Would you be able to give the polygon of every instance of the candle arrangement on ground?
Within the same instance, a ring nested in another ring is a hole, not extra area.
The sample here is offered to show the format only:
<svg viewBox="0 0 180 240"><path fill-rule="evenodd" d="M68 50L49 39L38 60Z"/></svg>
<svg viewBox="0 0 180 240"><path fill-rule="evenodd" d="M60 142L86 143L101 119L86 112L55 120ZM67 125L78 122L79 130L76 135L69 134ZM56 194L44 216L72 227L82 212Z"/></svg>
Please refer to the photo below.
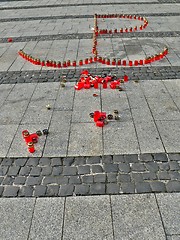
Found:
<svg viewBox="0 0 180 240"><path fill-rule="evenodd" d="M155 61L161 60L163 58L168 54L168 48L166 47L160 52L152 56L150 56L144 59L135 60L109 59L105 57L103 57L98 54L98 50L97 46L98 42L97 40L99 35L116 34L120 34L134 32L140 30L140 31L144 29L148 26L148 21L145 17L133 15L117 14L95 14L94 17L93 39L93 43L92 52L93 56L90 57L85 59L80 59L79 61L73 60L75 61L67 60L63 61L63 62L51 60L43 60L39 58L36 58L27 53L22 50L19 50L18 54L24 59L35 65L39 65L43 67L63 68L81 66L98 62L102 64L116 66L130 66L128 67L135 66L149 64ZM119 19L138 20L142 22L143 23L139 26L132 27L128 28L112 29L99 29L98 24L98 19L109 19L107 18L111 19L115 18Z"/></svg>

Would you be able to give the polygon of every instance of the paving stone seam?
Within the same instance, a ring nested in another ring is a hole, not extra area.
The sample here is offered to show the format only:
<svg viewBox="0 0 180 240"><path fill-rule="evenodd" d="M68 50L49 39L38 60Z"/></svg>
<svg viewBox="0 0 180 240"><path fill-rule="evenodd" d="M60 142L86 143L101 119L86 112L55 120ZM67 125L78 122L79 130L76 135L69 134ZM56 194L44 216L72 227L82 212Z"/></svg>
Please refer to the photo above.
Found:
<svg viewBox="0 0 180 240"><path fill-rule="evenodd" d="M20 18L14 17L16 18L2 18L1 17L0 22L10 22L15 21L13 22L20 21L27 21L40 20L44 20L61 19L74 19L79 18L77 19L86 18L94 18L94 15L62 15L58 16L47 16L33 17L29 17L25 18L25 17ZM138 15L146 17L157 16L180 16L180 13L178 12L174 13L138 13ZM132 15L137 15L137 13L129 13Z"/></svg>

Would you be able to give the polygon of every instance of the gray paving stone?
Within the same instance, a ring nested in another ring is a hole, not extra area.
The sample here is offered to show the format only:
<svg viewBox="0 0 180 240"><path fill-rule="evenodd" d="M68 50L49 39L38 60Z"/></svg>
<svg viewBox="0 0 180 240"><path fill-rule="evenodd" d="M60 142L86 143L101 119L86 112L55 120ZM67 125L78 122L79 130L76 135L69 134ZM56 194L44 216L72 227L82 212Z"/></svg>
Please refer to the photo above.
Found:
<svg viewBox="0 0 180 240"><path fill-rule="evenodd" d="M112 173L110 172L114 173L112 172L118 172L118 164L103 164L104 170L106 173Z"/></svg>
<svg viewBox="0 0 180 240"><path fill-rule="evenodd" d="M110 155L106 155L102 157L102 163L112 163L112 156Z"/></svg>
<svg viewBox="0 0 180 240"><path fill-rule="evenodd" d="M44 239L58 239L62 237L62 228L63 220L64 202L64 198L38 198L36 202L32 223L32 225L30 231L30 239L39 239L37 240Z"/></svg>
<svg viewBox="0 0 180 240"><path fill-rule="evenodd" d="M9 167L10 166L0 166L0 176L5 176L7 174Z"/></svg>
<svg viewBox="0 0 180 240"><path fill-rule="evenodd" d="M180 236L180 235L173 235L169 236L168 234L167 239L168 240L179 240Z"/></svg>
<svg viewBox="0 0 180 240"><path fill-rule="evenodd" d="M66 157L68 158L64 158L63 157L62 162L64 166L69 166L73 165L74 161L74 157Z"/></svg>
<svg viewBox="0 0 180 240"><path fill-rule="evenodd" d="M20 168L19 166L15 167L17 166L10 166L7 174L9 176L17 176Z"/></svg>
<svg viewBox="0 0 180 240"><path fill-rule="evenodd" d="M11 158L4 158L2 162L1 163L2 166L11 166L13 162L13 159Z"/></svg>
<svg viewBox="0 0 180 240"><path fill-rule="evenodd" d="M156 180L157 178L157 177L156 173L152 172L146 172L142 173L143 180Z"/></svg>
<svg viewBox="0 0 180 240"><path fill-rule="evenodd" d="M165 229L165 231L167 235L180 234L180 223L179 219L180 211L180 203L179 199L180 197L180 193L166 193L162 194L156 194L156 196L158 204L161 214Z"/></svg>
<svg viewBox="0 0 180 240"><path fill-rule="evenodd" d="M35 201L35 199L31 198L13 198L5 199L1 198L0 201L0 215L1 223L0 227L1 237L2 240L8 239L11 240L15 239L20 240L28 239L29 229L30 229L33 212ZM23 225L22 222L22 218L23 220Z"/></svg>
<svg viewBox="0 0 180 240"><path fill-rule="evenodd" d="M16 197L18 195L19 187L15 186L5 186L4 189L3 193L3 197Z"/></svg>
<svg viewBox="0 0 180 240"><path fill-rule="evenodd" d="M63 197L64 195L64 197L67 196L72 196L73 194L74 189L74 185L70 184L66 184L68 185L61 185L60 188L59 192L59 196Z"/></svg>
<svg viewBox="0 0 180 240"><path fill-rule="evenodd" d="M160 171L157 173L158 179L165 180L169 180L170 178L170 176L168 172L166 171Z"/></svg>
<svg viewBox="0 0 180 240"><path fill-rule="evenodd" d="M138 163L139 162L138 159L138 155L136 154L127 154L129 155L124 155L125 159L125 162L128 163Z"/></svg>
<svg viewBox="0 0 180 240"><path fill-rule="evenodd" d="M63 170L63 175L68 176L72 175L76 175L77 173L77 168L75 167L67 166L69 167L64 167Z"/></svg>
<svg viewBox="0 0 180 240"><path fill-rule="evenodd" d="M118 176L118 180L117 181L121 183L122 182L130 182L131 180L130 175L128 174L123 174L119 173Z"/></svg>
<svg viewBox="0 0 180 240"><path fill-rule="evenodd" d="M131 173L131 178L133 182L143 182L143 174L141 173Z"/></svg>
<svg viewBox="0 0 180 240"><path fill-rule="evenodd" d="M93 183L95 184L91 184L90 187L90 194L95 195L105 194L105 184L101 183Z"/></svg>
<svg viewBox="0 0 180 240"><path fill-rule="evenodd" d="M57 176L61 175L61 174L63 170L64 169L60 166L58 167L53 167L52 170L52 174L53 176Z"/></svg>
<svg viewBox="0 0 180 240"><path fill-rule="evenodd" d="M171 161L169 162L170 168L170 170L175 171L176 171L180 170L180 165L175 161Z"/></svg>
<svg viewBox="0 0 180 240"><path fill-rule="evenodd" d="M167 162L163 163L159 163L159 169L162 171L168 171L170 168L169 163L165 163Z"/></svg>
<svg viewBox="0 0 180 240"><path fill-rule="evenodd" d="M142 163L132 163L131 168L132 171L137 172L144 172L146 169L144 164Z"/></svg>
<svg viewBox="0 0 180 240"><path fill-rule="evenodd" d="M60 158L53 158L51 161L51 166L61 166L62 164L62 159Z"/></svg>
<svg viewBox="0 0 180 240"><path fill-rule="evenodd" d="M114 155L113 158L113 162L118 163L125 162L125 156L123 155Z"/></svg>
<svg viewBox="0 0 180 240"><path fill-rule="evenodd" d="M103 172L103 170L102 166L98 165L92 165L92 173L99 173Z"/></svg>
<svg viewBox="0 0 180 240"><path fill-rule="evenodd" d="M180 173L176 171L169 171L169 174L171 178L171 180L180 180Z"/></svg>
<svg viewBox="0 0 180 240"><path fill-rule="evenodd" d="M41 197L45 196L46 190L46 186L40 185L36 186L34 188L34 196L37 197Z"/></svg>
<svg viewBox="0 0 180 240"><path fill-rule="evenodd" d="M27 186L31 186L38 185L41 183L42 179L42 178L40 175L39 177L29 176L28 178L27 176L26 184Z"/></svg>
<svg viewBox="0 0 180 240"><path fill-rule="evenodd" d="M146 168L150 171L155 172L157 172L159 169L159 167L157 163L155 162L147 162L149 163L145 163Z"/></svg>
<svg viewBox="0 0 180 240"><path fill-rule="evenodd" d="M0 184L1 184L4 178L5 177L0 177Z"/></svg>
<svg viewBox="0 0 180 240"><path fill-rule="evenodd" d="M86 163L89 164L97 164L101 162L101 157L97 156L93 156L91 157L87 157L86 159Z"/></svg>
<svg viewBox="0 0 180 240"><path fill-rule="evenodd" d="M34 167L38 165L39 163L39 158L29 158L26 164L26 166L33 166Z"/></svg>
<svg viewBox="0 0 180 240"><path fill-rule="evenodd" d="M31 171L30 172L30 176L40 176L41 172L41 167L32 167Z"/></svg>
<svg viewBox="0 0 180 240"><path fill-rule="evenodd" d="M159 181L153 181L155 182L150 182L150 185L153 192L166 192L166 187L164 183Z"/></svg>
<svg viewBox="0 0 180 240"><path fill-rule="evenodd" d="M122 182L121 185L121 189L123 193L127 194L131 193L135 193L135 184L131 182Z"/></svg>
<svg viewBox="0 0 180 240"><path fill-rule="evenodd" d="M78 166L78 174L82 175L85 174L90 174L90 166L86 165L82 165L84 166Z"/></svg>
<svg viewBox="0 0 180 240"><path fill-rule="evenodd" d="M21 167L25 165L27 161L27 158L19 158L14 160L14 164L17 166L21 166Z"/></svg>
<svg viewBox="0 0 180 240"><path fill-rule="evenodd" d="M180 192L180 181L177 181L173 180L175 181L169 181L166 185L167 192Z"/></svg>
<svg viewBox="0 0 180 240"><path fill-rule="evenodd" d="M107 182L112 183L116 183L117 181L117 174L115 173L109 173L105 174L107 175Z"/></svg>
<svg viewBox="0 0 180 240"><path fill-rule="evenodd" d="M107 184L106 185L106 194L118 194L120 191L120 185L117 183L109 183Z"/></svg>
<svg viewBox="0 0 180 240"><path fill-rule="evenodd" d="M105 183L106 181L106 174L102 173L98 173L100 174L95 174L94 177L94 182L97 183Z"/></svg>
<svg viewBox="0 0 180 240"><path fill-rule="evenodd" d="M81 240L84 239L84 236L88 236L89 239L95 239L99 240L104 238L108 240L113 240L113 234L112 225L107 223L111 222L111 214L109 198L108 196L94 196L86 197L82 196L84 197L67 198L66 203L66 208L64 224L64 231L63 238L64 240L73 239L77 239Z"/></svg>
<svg viewBox="0 0 180 240"><path fill-rule="evenodd" d="M44 158L40 158L39 162L39 166L49 166L51 163L51 159L49 158L42 157ZM56 161L56 159L52 159L55 161Z"/></svg>
<svg viewBox="0 0 180 240"><path fill-rule="evenodd" d="M41 172L42 177L43 176L47 176L51 175L52 171L52 167L48 166L44 166L40 169L42 169Z"/></svg>
<svg viewBox="0 0 180 240"><path fill-rule="evenodd" d="M21 167L19 174L20 175L24 176L28 176L31 170L31 167L27 166L23 166L25 167Z"/></svg>
<svg viewBox="0 0 180 240"><path fill-rule="evenodd" d="M86 161L85 157L76 157L74 160L74 165L76 166L83 165L87 162Z"/></svg>
<svg viewBox="0 0 180 240"><path fill-rule="evenodd" d="M70 176L69 179L69 183L72 184L81 184L81 180L80 176Z"/></svg>
<svg viewBox="0 0 180 240"><path fill-rule="evenodd" d="M129 173L130 171L130 165L125 163L120 163L118 164L119 170L120 172Z"/></svg>
<svg viewBox="0 0 180 240"><path fill-rule="evenodd" d="M3 181L2 184L3 185L12 185L14 181L15 177L13 176L5 176Z"/></svg>
<svg viewBox="0 0 180 240"><path fill-rule="evenodd" d="M23 197L32 197L33 196L33 192L34 188L31 186L22 186L19 191L18 196Z"/></svg>
<svg viewBox="0 0 180 240"><path fill-rule="evenodd" d="M168 161L167 155L164 153L155 153L154 152L153 157L155 161L166 162Z"/></svg>
<svg viewBox="0 0 180 240"><path fill-rule="evenodd" d="M145 154L140 154L140 161L145 162L151 162L153 159L152 154L148 153L143 153Z"/></svg>
<svg viewBox="0 0 180 240"><path fill-rule="evenodd" d="M179 161L180 159L180 153L169 153L168 155L170 160L171 160L174 161L172 160Z"/></svg>
<svg viewBox="0 0 180 240"><path fill-rule="evenodd" d="M76 195L88 195L89 191L89 187L90 189L89 185L85 184L80 184L82 185L75 185L75 190L74 191Z"/></svg>
<svg viewBox="0 0 180 240"><path fill-rule="evenodd" d="M58 196L59 190L59 186L57 185L47 185L46 196L53 197Z"/></svg>
<svg viewBox="0 0 180 240"><path fill-rule="evenodd" d="M137 182L136 181L135 186L137 193L145 193L152 192L150 184L147 182Z"/></svg>
<svg viewBox="0 0 180 240"><path fill-rule="evenodd" d="M24 185L26 181L26 177L22 176L17 176L14 181L14 184L17 185Z"/></svg>
<svg viewBox="0 0 180 240"><path fill-rule="evenodd" d="M113 221L114 231L114 238L119 240L119 235L121 239L152 239L152 235L154 240L164 240L165 236L161 220L156 202L155 197L151 194L142 194L140 195L119 195L111 196L112 210ZM138 214L134 214L135 208Z"/></svg>
<svg viewBox="0 0 180 240"><path fill-rule="evenodd" d="M0 198L3 194L4 187L2 186L0 186Z"/></svg>

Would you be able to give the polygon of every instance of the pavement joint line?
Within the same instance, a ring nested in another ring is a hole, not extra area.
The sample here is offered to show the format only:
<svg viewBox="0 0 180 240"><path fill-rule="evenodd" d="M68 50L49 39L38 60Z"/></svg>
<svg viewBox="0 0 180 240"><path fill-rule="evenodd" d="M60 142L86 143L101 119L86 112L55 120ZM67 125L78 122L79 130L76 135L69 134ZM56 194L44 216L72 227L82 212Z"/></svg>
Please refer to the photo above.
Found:
<svg viewBox="0 0 180 240"><path fill-rule="evenodd" d="M56 197L58 196L63 197L80 195L84 196L102 194L118 194L151 193L180 192L180 153L162 153L129 154L85 157L50 157L2 158L0 160L0 197ZM56 186L58 192L52 192L56 190L47 191L48 187ZM85 171L85 166L94 170L90 172ZM46 168L52 171L46 172L42 171L45 167ZM95 191L91 192L92 187ZM101 172L98 171L101 167Z"/></svg>
<svg viewBox="0 0 180 240"><path fill-rule="evenodd" d="M35 198L34 204L33 208L32 215L30 222L30 226L28 232L27 239L29 239L32 225L34 216L35 209L37 200L37 198Z"/></svg>
<svg viewBox="0 0 180 240"><path fill-rule="evenodd" d="M24 18L26 17L18 18L2 18L1 17L0 22L4 23L2 22L23 21L27 21L40 20L44 20L61 19L77 19L90 18L94 18L94 15L90 14L91 15L69 15L51 16L46 16L34 17L30 17ZM142 16L147 17L160 16L158 17L165 16L180 16L180 13L178 12L174 13L138 13L138 15ZM129 13L132 15L137 15L137 13Z"/></svg>

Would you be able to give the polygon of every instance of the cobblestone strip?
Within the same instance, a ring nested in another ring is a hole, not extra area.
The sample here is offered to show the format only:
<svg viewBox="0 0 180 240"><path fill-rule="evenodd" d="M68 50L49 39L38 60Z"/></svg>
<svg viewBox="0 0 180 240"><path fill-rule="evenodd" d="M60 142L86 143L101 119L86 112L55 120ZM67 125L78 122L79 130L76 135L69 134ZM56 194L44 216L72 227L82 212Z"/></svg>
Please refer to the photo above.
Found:
<svg viewBox="0 0 180 240"><path fill-rule="evenodd" d="M172 153L168 154L162 153L155 153L151 154L143 154L139 155L135 154L109 156L85 157L49 158L4 158L0 159L0 197L28 197L32 196L36 197L45 196L62 196L108 194L121 194L159 192L180 192L180 153Z"/></svg>
<svg viewBox="0 0 180 240"><path fill-rule="evenodd" d="M60 16L44 16L38 17L16 18L6 18L0 19L0 22L4 22L21 21L25 21L40 20L44 20L61 19L67 19L82 18L80 19L87 18L94 18L94 15L62 15ZM143 13L138 13L139 16L149 17L152 16L180 16L180 14L179 12L175 13L145 13L141 12ZM131 15L137 15L137 13L131 13Z"/></svg>
<svg viewBox="0 0 180 240"><path fill-rule="evenodd" d="M93 35L92 33L78 33L74 34L65 34L45 35L31 36L17 37L13 37L13 42L17 42L36 41L41 41L56 40L60 40L79 39L92 39ZM136 37L143 38L154 37L152 38L161 37L179 37L180 35L180 31L169 31L167 32L129 32L121 34L122 33L116 34L108 34L98 37L100 40L102 37L109 38L129 38ZM1 37L0 42L5 43L9 42L8 41L8 38L2 38Z"/></svg>
<svg viewBox="0 0 180 240"><path fill-rule="evenodd" d="M46 82L57 82L61 80L61 76L66 76L67 81L75 82L79 80L81 69L62 69L58 70L50 70L34 71L30 71L0 72L0 84L21 83ZM87 64L86 68L89 70L92 75L100 75L104 73L108 73L115 74L120 77L125 75L129 75L129 80L148 80L171 79L180 79L180 67L165 67L167 68L161 67L138 67L116 68L90 68Z"/></svg>

